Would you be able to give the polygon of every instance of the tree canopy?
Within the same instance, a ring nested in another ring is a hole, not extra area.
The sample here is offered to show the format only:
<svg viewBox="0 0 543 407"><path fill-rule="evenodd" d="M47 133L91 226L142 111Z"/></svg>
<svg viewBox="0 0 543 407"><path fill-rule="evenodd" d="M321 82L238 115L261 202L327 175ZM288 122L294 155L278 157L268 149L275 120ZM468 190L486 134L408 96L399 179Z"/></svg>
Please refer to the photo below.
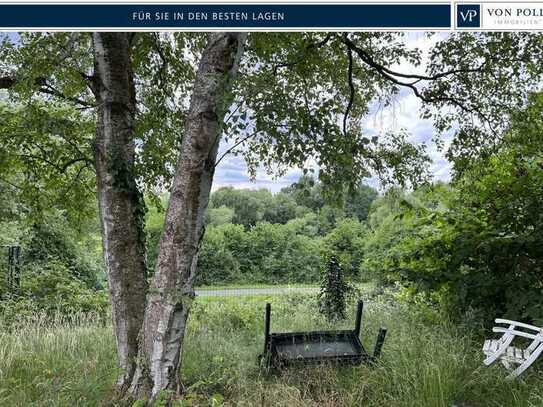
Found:
<svg viewBox="0 0 543 407"><path fill-rule="evenodd" d="M369 138L363 131L365 116L374 102L390 105L402 90L413 92L422 102L421 117L433 118L436 128L436 140L443 132L453 131L457 134L448 153L449 158L458 163L484 153L498 141L509 122L512 110L526 104L528 92L539 87L542 44L539 36L526 33L491 33L425 34L433 44L426 62L422 49L412 48L404 33L251 33L241 62L240 73L231 95L232 106L225 120L223 137L230 147L229 151L243 154L253 173L261 163L277 175L291 166L306 168L308 158L314 158L320 169L319 177L330 189L345 182L354 185L364 176L378 174L384 182L419 183L428 179L428 157L422 145L412 145L404 131ZM55 164L25 156L27 167L43 166L39 173L45 178L62 178L64 166L79 158L66 171L75 173L87 162L93 130L92 65L90 37L84 33L22 33L16 43L4 37L0 51L1 88L9 88L10 103L1 110L12 120L3 120L2 134L12 140L13 145L5 144L4 155L21 141L16 135L21 126L16 121L25 116L25 125L40 133L34 137L36 150L26 155L40 156L39 150L54 142L46 136L56 128L79 122L78 129L66 127L61 131L73 134L70 140L57 140ZM139 33L132 37L132 58L137 94L136 134L138 146L136 168L140 185L155 196L169 187L176 159L196 65L204 43L204 35L187 33ZM16 183L3 170L4 181ZM62 115L64 123L52 121ZM397 66L410 66L406 73ZM14 118L13 108L21 112Z"/></svg>

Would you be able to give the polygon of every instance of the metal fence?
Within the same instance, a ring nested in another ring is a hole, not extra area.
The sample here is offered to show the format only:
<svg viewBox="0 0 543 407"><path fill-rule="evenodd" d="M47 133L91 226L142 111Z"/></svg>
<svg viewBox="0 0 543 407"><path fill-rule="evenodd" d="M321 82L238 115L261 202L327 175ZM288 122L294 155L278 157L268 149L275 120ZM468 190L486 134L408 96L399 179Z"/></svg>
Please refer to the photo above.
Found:
<svg viewBox="0 0 543 407"><path fill-rule="evenodd" d="M314 285L300 285L295 285L264 286L248 287L203 287L195 289L196 296L203 297L238 297L264 295L275 295L301 293L302 294L315 293L319 291L318 287Z"/></svg>
<svg viewBox="0 0 543 407"><path fill-rule="evenodd" d="M1 281L0 285L2 293L16 293L19 291L21 282L21 247L18 245L2 245L0 248L0 277Z"/></svg>

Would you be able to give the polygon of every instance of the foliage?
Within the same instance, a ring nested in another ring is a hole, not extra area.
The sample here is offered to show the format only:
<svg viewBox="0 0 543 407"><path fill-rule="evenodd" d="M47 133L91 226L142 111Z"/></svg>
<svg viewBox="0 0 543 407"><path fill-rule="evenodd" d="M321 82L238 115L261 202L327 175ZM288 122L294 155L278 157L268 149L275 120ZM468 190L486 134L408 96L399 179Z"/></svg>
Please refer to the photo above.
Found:
<svg viewBox="0 0 543 407"><path fill-rule="evenodd" d="M146 213L145 220L146 251L147 256L146 263L148 275L152 275L154 271L158 255L159 243L164 224L165 213L164 208L167 204L167 196L163 196L157 201L158 205L149 205Z"/></svg>
<svg viewBox="0 0 543 407"><path fill-rule="evenodd" d="M86 284L89 288L99 288L103 286L104 278L101 261L101 250L97 230L93 239L84 239L68 227L67 223L60 218L49 217L46 222L33 224L30 228L29 234L25 243L23 260L28 266L37 265L44 266L51 262L58 262L70 275Z"/></svg>
<svg viewBox="0 0 543 407"><path fill-rule="evenodd" d="M468 162L478 155L485 161L503 140L499 133L515 118L511 108L525 104L529 92L540 83L542 43L540 36L526 33L461 33L434 39L425 80L417 80L417 89L399 80L392 67L406 62L419 68L423 63L423 49L410 47L403 33L251 33L232 96L234 101L224 126L224 139L237 144L253 172L259 163L279 174L288 167L305 167L310 157L319 165L319 181L306 175L294 186L273 196L269 191L236 191L226 188L213 195L207 224L223 227L231 215L233 224L241 224L257 243L235 242L233 251L216 236L208 244L209 265L228 264L227 277L258 271L260 281L290 274L300 281L310 275L314 247L322 242L311 242L305 237L331 235L324 244L326 251L346 242L335 229L346 217L364 221L376 191L360 186L360 179L375 173L385 181L418 184L425 180L428 159L423 146L413 146L404 130L373 137L363 133L363 121L374 101L388 106L403 88L422 98L422 117L433 118L440 133L456 126L459 130L448 156L456 160L457 173L472 171ZM6 38L2 43L0 71L13 83L0 110L2 143L0 172L3 188L34 215L52 205L84 219L95 205L92 148L95 121L92 88L92 43L88 33L21 33L16 45ZM169 186L185 119L187 99L204 36L190 33L168 34L144 33L132 36L131 53L138 100L136 127L136 177L149 198L157 202L157 194ZM379 264L401 262L402 250L393 241L403 241L403 236L384 233L392 239L388 244L392 256L368 255L368 270ZM351 237L344 251L346 267L356 269L361 254L360 243ZM156 227L147 244L152 269L161 228ZM424 227L406 220L408 227L428 233L436 225ZM287 273L278 270L291 263L302 269L295 273L293 265ZM282 229L263 225L265 221L289 226ZM305 234L292 239L294 227ZM292 240L290 244L273 242L274 238ZM244 260L242 253L254 255L256 260ZM537 123L535 112L531 120L516 123ZM344 202L332 206L331 197ZM305 253L300 256L293 255L298 249ZM391 230L394 222L385 217ZM261 233L269 233L273 238L266 239ZM398 78L411 78L408 72ZM406 251L417 247L406 245Z"/></svg>
<svg viewBox="0 0 543 407"><path fill-rule="evenodd" d="M227 224L216 227L208 227L202 245L199 258L199 283L204 284L241 282L242 283L286 283L315 282L318 277L318 267L320 256L318 242L306 236L297 233L291 225L272 224L265 222L261 222L247 232L242 225Z"/></svg>
<svg viewBox="0 0 543 407"><path fill-rule="evenodd" d="M428 157L423 146L413 145L404 130L372 137L362 131L365 116L376 101L387 107L402 90L412 92L422 100L422 117L435 119L438 130L445 131L459 123L458 134L449 155L456 158L477 154L477 147L495 143L497 136L487 137L489 128L499 129L508 123L510 109L523 105L529 92L539 86L541 74L540 62L543 44L539 35L528 33L457 33L442 37L431 33L425 34L431 44L429 61L422 80L408 72L396 73L393 67L406 63L420 69L424 64L422 47L410 47L404 33L309 33L251 33L241 62L239 78L234 85L233 102L224 126L224 139L237 147L234 152L244 155L254 176L257 165L262 164L271 172L280 173L289 167L306 167L311 157L320 168L319 178L329 189L344 193L345 185L356 186L360 179L371 174L379 175L383 181L418 184L427 178ZM136 124L138 151L136 158L137 177L147 196L153 197L169 187L179 148L196 65L205 42L203 33L139 33L131 37L131 55L138 102ZM64 109L84 110L80 115L88 137L93 135L95 102L92 92L93 59L91 36L87 33L40 33L19 33L15 42L5 35L0 44L0 74L10 82L9 101L17 108L25 110L29 102L51 104L54 100ZM86 153L90 147L68 139L58 140L60 151L73 153L70 158L81 158L73 146ZM35 115L27 123L28 129L39 139L40 118Z"/></svg>
<svg viewBox="0 0 543 407"><path fill-rule="evenodd" d="M252 172L261 163L274 172L280 173L289 167L305 167L309 156L314 158L320 169L319 178L327 187L341 193L346 185L354 186L358 180L375 172L386 178L385 166L395 167L394 173L404 181L416 181L416 174L422 174L427 159L423 148L411 148L404 132L371 139L361 131L361 119L368 111L370 102L382 94L395 93L392 85L378 74L363 64L356 64L353 81L356 91L347 127L342 128L341 124L349 99L348 67L349 61L341 35L336 33L268 34L257 33L250 36L245 58L241 65L241 73L235 92L240 104L240 113L245 119L241 124L228 129L228 137L240 141L246 139L247 149L242 150ZM417 50L409 50L401 39L402 34L382 33L375 35L371 33L356 33L356 39L376 52L382 60L388 62L402 60L417 61L420 56ZM402 167L396 157L401 155L411 157L402 162L407 165ZM253 69L256 63L260 69Z"/></svg>
<svg viewBox="0 0 543 407"><path fill-rule="evenodd" d="M283 188L282 192L292 196L295 201L298 205L307 207L316 213L324 206L325 202L323 194L323 187L321 183L315 181L315 180L312 176L304 175L295 182L287 187Z"/></svg>
<svg viewBox="0 0 543 407"><path fill-rule="evenodd" d="M343 194L333 194L334 189L326 188L322 182L317 181L311 175L302 175L296 182L285 188L280 191L292 197L299 206L307 207L311 211L320 215L323 223L322 230L329 231L335 224L336 219L341 217L356 218L360 221L366 220L372 203L379 195L375 189L361 182L348 189L344 189Z"/></svg>
<svg viewBox="0 0 543 407"><path fill-rule="evenodd" d="M79 120L72 138L70 133L62 131L52 138L59 152L52 155L55 160L48 160L41 154L36 154L34 159L19 157L20 161L43 167L43 173L37 173L36 180L47 179L58 170L57 156L61 155L70 160L84 157L92 168L93 156L92 151L95 121L95 100L92 89L93 61L92 39L90 33L18 33L16 44L7 37L0 39L0 76L12 78L16 82L9 90L9 104L20 110L20 114L7 122L0 121L0 136L15 135L13 151L9 143L9 151L18 152L17 141L23 133L12 133L11 122L26 118L23 128L33 136L22 145L35 141L33 148L50 145L43 143L46 135L47 113L43 108L37 112L34 106L52 105L52 110L65 111L69 122L77 112ZM137 179L147 195L155 199L162 189L169 187L181 140L186 111L187 97L190 93L196 65L205 37L203 33L180 33L176 34L140 33L132 38L131 57L138 102L135 131L137 136L138 152L135 163ZM80 201L76 198L66 200L65 204L77 205ZM72 188L81 188L79 179L75 179ZM79 160L73 173L86 162ZM56 188L47 188L47 194L55 192ZM85 184L87 180L82 176L81 183ZM82 144L81 133L85 139Z"/></svg>
<svg viewBox="0 0 543 407"><path fill-rule="evenodd" d="M3 188L10 188L13 201L23 206L27 215L39 221L44 211L51 207L65 210L74 225L95 213L96 207L94 202L95 176L92 161L93 154L91 141L93 136L94 126L89 117L75 108L57 103L48 103L37 100L23 105L15 105L0 101L0 182Z"/></svg>
<svg viewBox="0 0 543 407"><path fill-rule="evenodd" d="M403 211L414 206L418 208L428 207L437 211L441 211L445 209L441 202L446 202L450 193L450 188L442 184L438 184L420 189L408 194L397 189L389 190L386 195L376 201L369 217L369 231L364 246L365 257L362 266L363 272L368 274L375 279L383 279L385 284L400 280L402 271L400 261L403 255L402 242L407 241L417 235L416 217L402 216Z"/></svg>
<svg viewBox="0 0 543 407"><path fill-rule="evenodd" d="M328 324L315 312L316 302L313 296L298 296L294 298L288 296L196 299L189 323L186 344L185 361L182 372L186 390L181 405L194 406L209 406L213 399L224 399L225 405L266 405L296 407L315 405L416 407L483 406L537 407L543 399L542 374L535 369L528 370L522 380L506 381L503 366L481 368L480 340L474 332L444 321L430 323L414 309L377 297L366 303L361 340L370 350L380 326L386 326L391 334L386 338L380 363L373 366L364 365L342 369L323 366L310 369L293 369L279 375L263 376L255 363L256 357L262 351L263 303L272 303L272 332L317 330ZM9 331L1 330L0 341L0 404L8 406L50 406L99 405L109 398L109 391L118 374L115 358L115 345L110 326L87 318L77 322L60 319L51 324L34 315ZM352 329L352 319L331 324L329 329ZM349 304L348 313L354 315L354 304Z"/></svg>
<svg viewBox="0 0 543 407"><path fill-rule="evenodd" d="M50 209L42 214L39 221L27 216L23 210L7 213L1 224L10 226L0 230L0 244L17 245L21 246L20 259L20 288L15 291L7 285L7 247L1 247L0 258L0 304L5 320L13 320L37 312L42 312L48 315L58 314L71 315L82 313L96 313L105 317L108 303L106 294L103 290L105 279L102 262L100 238L95 218L81 223L76 230L62 211Z"/></svg>
<svg viewBox="0 0 543 407"><path fill-rule="evenodd" d="M95 218L87 221L89 222L79 224L77 229L73 228L61 211L49 210L39 222L27 217L23 214L18 218L7 218L5 222L11 224L11 229L0 231L0 244L19 244L21 248L22 273L31 273L31 268L35 266L43 266L52 261L56 261L64 267L69 274L85 283L89 288L98 288L103 284L104 276L102 266L100 238ZM5 246L0 257L3 269L7 261L4 257Z"/></svg>
<svg viewBox="0 0 543 407"><path fill-rule="evenodd" d="M364 256L364 246L367 233L367 229L365 225L355 219L345 219L337 223L336 227L322 239L322 249L324 258L330 258L330 256L335 256L342 267L346 275L351 278L359 278L360 265Z"/></svg>
<svg viewBox="0 0 543 407"><path fill-rule="evenodd" d="M62 315L68 318L75 317L81 314L91 314L99 318L107 319L109 304L107 294L104 290L99 291L89 288L80 280L72 276L62 263L55 261L51 261L42 267L34 266L24 277L21 282L21 288L18 295L9 295L0 302L0 307L4 323L9 324L26 317L38 313L52 317Z"/></svg>
<svg viewBox="0 0 543 407"><path fill-rule="evenodd" d="M206 225L219 226L224 224L231 223L234 217L235 212L234 210L223 205L217 208L209 208L206 214Z"/></svg>
<svg viewBox="0 0 543 407"><path fill-rule="evenodd" d="M296 202L295 198L288 193L282 191L273 195L268 189L251 190L247 189L237 189L230 187L223 187L216 190L212 195L210 201L210 207L206 219L206 223L218 225L222 223L231 223L244 225L247 229L255 225L261 221L277 224L285 224L290 220L308 213L310 209ZM232 215L225 210L227 209L233 211ZM224 220L215 219L222 216Z"/></svg>
<svg viewBox="0 0 543 407"><path fill-rule="evenodd" d="M361 221L366 220L373 202L377 198L378 194L375 189L367 185L361 183L355 188L347 193L345 198L344 207L345 216L349 218L355 218Z"/></svg>
<svg viewBox="0 0 543 407"><path fill-rule="evenodd" d="M241 225L226 224L218 227L208 227L200 250L198 266L199 270L198 283L205 284L236 282L245 280L241 276L241 265L245 256L244 249L247 243L247 235ZM251 280L251 275L244 275L246 280Z"/></svg>
<svg viewBox="0 0 543 407"><path fill-rule="evenodd" d="M328 321L332 322L346 319L346 304L348 299L354 295L355 291L355 287L345 281L345 275L342 267L335 256L331 256L328 261L325 268L322 279L318 302L320 313L324 315Z"/></svg>
<svg viewBox="0 0 543 407"><path fill-rule="evenodd" d="M224 187L213 192L206 216L206 230L201 245L198 264L199 270L198 284L269 283L305 283L318 281L320 257L335 253L345 266L348 275L358 279L366 229L363 223L355 219L346 219L346 208L325 204L324 197L321 206L315 206L303 199L300 185L310 184L308 193L318 195L322 189L322 184L310 177L301 177L299 181L275 194L265 189L253 190ZM167 196L163 196L159 207L151 206L146 216L147 251L149 273L153 272L161 233L164 221L164 212L159 208L167 206ZM354 194L346 195L346 200L354 197L350 202L349 213L357 213L364 217L369 205L377 195L374 189L361 184Z"/></svg>
<svg viewBox="0 0 543 407"><path fill-rule="evenodd" d="M492 155L463 163L462 176L457 177L453 189L438 186L395 199L391 205L383 200L376 208L370 218L372 232L365 248L367 255L363 265L389 282L401 282L412 295L424 294L429 300L439 303L450 315L460 317L470 310L489 324L496 315L543 325L543 313L539 305L543 287L541 272L543 264L543 237L542 220L539 208L543 205L543 157L541 151L541 96L534 96L529 107L521 112L499 147Z"/></svg>
<svg viewBox="0 0 543 407"><path fill-rule="evenodd" d="M234 210L233 223L243 225L247 228L253 226L259 221L263 219L266 203L271 200L272 196L270 191L263 189L251 191L252 190L235 189L231 187L225 187L219 189L213 193L210 200L211 208L218 208L223 206Z"/></svg>
<svg viewBox="0 0 543 407"><path fill-rule="evenodd" d="M273 198L268 201L265 207L263 218L263 220L272 223L284 224L295 218L300 217L309 212L309 209L303 206L298 205L294 199L289 195L283 192L279 192L273 195Z"/></svg>
<svg viewBox="0 0 543 407"><path fill-rule="evenodd" d="M410 48L402 33L255 33L250 36L226 122L222 127L224 139L244 155L253 176L260 163L276 175L314 161L319 168L319 183L307 176L283 192L218 190L212 199L200 260L200 282L298 282L315 280L320 254L336 253L354 276L362 260L363 269L387 282L404 287L400 295L426 304L438 303L444 312L459 317L473 310L487 321L499 314L541 324L543 315L538 303L543 289L541 212L543 187L541 145L541 96L528 94L541 86L543 43L538 33L459 33L435 40L425 72L417 75L393 70L407 63L419 69L423 63L422 48ZM5 40L0 48L2 83L10 83L7 99L0 104L0 185L7 202L0 203L3 242L24 242L25 274L22 297L1 302L7 316L37 307L51 314L60 306L71 312L89 312L104 306L96 289L100 284L96 239L84 239L85 232L96 236L96 224L78 230L73 226L88 218L95 220L93 145L96 106L92 90L93 77L92 46L88 33L24 33L17 45ZM158 194L168 188L180 144L194 71L203 43L201 34L166 34L144 33L131 36L131 51L136 89L136 178L126 181L144 189L148 198L158 204ZM404 88L422 101L421 117L433 120L437 133L456 132L447 155L455 164L455 181L451 188L442 185L420 188L411 193L393 190L375 205L369 218L370 234L363 225L375 193L359 184L362 178L377 174L382 181L418 186L426 181L429 158L423 145L414 145L404 130L372 137L363 131L365 119L374 103L389 106ZM383 394L394 394L407 405L427 405L438 400L444 405L453 404L469 384L462 380L467 371L461 357L443 356L438 375L397 363L410 380L406 387L384 386ZM158 210L148 216L150 265L152 269L163 221ZM252 326L256 319L246 315L231 317L232 326ZM361 405L369 396L357 393L343 404ZM47 220L50 206L67 224ZM309 392L310 403L322 404L323 394ZM228 383L223 370L210 385ZM456 344L440 341L441 351ZM385 395L375 405L391 404ZM299 391L294 378L287 388ZM506 404L517 398L515 394L506 396Z"/></svg>
<svg viewBox="0 0 543 407"><path fill-rule="evenodd" d="M320 236L320 223L319 218L314 212L309 212L302 217L298 217L289 221L287 224L289 227L293 229L296 234L303 235L309 237L316 238Z"/></svg>

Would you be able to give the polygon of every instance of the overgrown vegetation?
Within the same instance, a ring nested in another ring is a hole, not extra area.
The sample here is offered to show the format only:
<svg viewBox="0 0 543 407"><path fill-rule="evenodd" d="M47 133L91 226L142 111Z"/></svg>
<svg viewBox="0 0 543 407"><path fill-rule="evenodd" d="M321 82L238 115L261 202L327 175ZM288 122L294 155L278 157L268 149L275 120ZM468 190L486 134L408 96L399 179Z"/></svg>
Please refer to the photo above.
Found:
<svg viewBox="0 0 543 407"><path fill-rule="evenodd" d="M308 176L275 195L265 190L252 191L221 188L212 195L206 230L199 258L199 284L318 283L327 258L335 255L344 268L347 277L358 280L377 278L383 286L399 285L406 300L416 303L434 303L454 318L468 314L485 323L500 315L541 325L543 320L539 299L543 292L542 267L543 239L541 211L543 192L543 158L541 150L542 123L541 119L542 97L534 94L529 106L518 113L503 140L478 160L457 161L456 177L450 185L440 184L429 185L410 192L394 189L377 198L374 190L364 185L347 195L343 203L326 203L321 184ZM22 296L1 302L5 313L15 315L21 310L37 310L96 311L105 305L104 297L94 301L93 291L104 286L96 221L78 224L78 231L60 210L42 214L38 220L27 215L17 200L16 191L3 187L13 200L3 202L2 243L22 242L24 256ZM147 220L148 267L151 274L164 215L151 205Z"/></svg>
<svg viewBox="0 0 543 407"><path fill-rule="evenodd" d="M438 184L409 194L393 190L375 206L369 221L371 232L366 243L364 270L382 278L385 284L401 284L408 298L436 303L454 317L462 317L469 312L489 324L497 314L543 326L543 310L539 304L543 291L543 236L541 207L543 203L543 151L541 147L543 124L541 117L542 95L534 95L528 108L519 114L504 139L489 154L478 160L463 163L452 186Z"/></svg>
<svg viewBox="0 0 543 407"><path fill-rule="evenodd" d="M541 89L543 43L539 34L460 34L438 39L430 52L425 77L390 70L403 61L422 69L423 53L392 33L255 33L250 36L239 77L224 103L233 103L227 118L216 115L225 140L241 149L252 176L260 163L276 174L314 159L319 167L318 179L306 175L278 193L222 187L213 192L206 216L206 232L200 242L199 227L181 251L163 244L170 273L145 293L144 258L150 279L154 271L167 201L180 143L189 109L178 95L189 95L195 74L194 67L205 41L203 34L135 35L123 53L132 90L136 95L125 146L135 153L125 160L119 148L104 152L110 161L100 178L96 130L103 123L91 106L106 107L88 85L102 83L92 70L96 64L89 35L27 33L16 44L6 39L0 48L3 86L9 95L0 99L0 254L5 257L7 246L21 246L21 286L6 285L7 259L0 256L0 405L96 405L106 398L117 373L107 300L102 246L124 248L123 257L107 256L110 271L138 255L140 274L109 275L121 292L140 286L137 304L121 308L116 328L138 319L130 334L133 345L141 332L154 339L159 331L140 330L146 294L153 295L183 285L189 297L193 279L179 280L178 260L201 244L196 282L201 285L294 284L325 282L320 304L328 321L320 319L317 298L296 297L195 301L182 373L186 396L180 405L244 405L542 406L542 374L535 368L516 383L505 383L500 368L481 368L481 335L498 315L543 326L543 148L543 95L533 92ZM255 361L262 345L262 306L266 300L274 301L274 330L304 330L319 327L345 327L353 308L345 304L347 288L338 264L349 281L371 281L384 296L372 299L363 342L372 344L379 323L390 328L382 364L371 368L291 370L279 376L263 376ZM455 132L446 156L454 166L450 183L428 183L425 146L412 144L405 130L378 135L366 134L363 123L377 98L388 106L403 87L422 99L421 117L433 120L437 142L446 132ZM146 240L138 227L137 244L130 250L126 232L101 237L96 204L97 181L113 176L112 188L137 206L123 214L113 211L118 205L102 206L102 221L116 217L118 227L145 222ZM192 190L194 200L176 190L179 205L193 205L192 215L207 206L207 192ZM362 181L375 173L386 188L381 195ZM165 318L172 344L180 344L182 339ZM169 230L179 231L184 218L174 215ZM177 312L191 301L162 307ZM471 67L473 60L485 61L479 68ZM171 243L186 237L173 233ZM129 338L120 331L116 342ZM140 308L131 318L122 314Z"/></svg>
<svg viewBox="0 0 543 407"><path fill-rule="evenodd" d="M301 370L287 370L283 374L267 376L258 368L257 355L262 352L264 303L271 302L273 311L272 332L337 328L352 329L355 310L355 302L349 302L347 321L330 324L315 311L317 306L315 297L297 295L293 297L259 297L198 299L189 326L185 363L182 373L185 383L185 399L174 402L173 406L311 406L332 405L336 406L447 407L453 406L496 407L508 406L535 407L543 404L543 377L535 370L530 370L522 380L507 382L502 366L481 367L479 332L464 325L453 324L431 309L419 310L398 303L389 297L371 298L365 295L366 302L361 340L371 351L379 326L386 326L390 333L385 342L380 365L338 369L325 367ZM0 404L16 406L49 406L98 405L109 397L108 391L116 376L114 339L109 326L102 326L91 320L46 322L38 318L29 320L8 331L0 332Z"/></svg>
<svg viewBox="0 0 543 407"><path fill-rule="evenodd" d="M107 318L108 302L105 286L105 276L102 268L100 239L97 230L97 226L92 222L79 222L79 230L73 227L60 210L50 210L41 214L40 218L33 218L23 211L4 217L0 222L0 306L0 310L4 323L24 319L37 313L52 315L62 314L66 316L82 313L100 314ZM19 260L20 285L9 285L7 276L9 264L8 246L19 245L21 249Z"/></svg>
<svg viewBox="0 0 543 407"><path fill-rule="evenodd" d="M267 190L241 190L228 187L218 189L212 194L210 207L207 214L207 227L200 251L198 283L206 285L214 284L253 283L283 284L288 283L318 283L327 258L332 255L337 256L345 266L348 276L357 278L366 229L365 223L371 204L378 194L375 190L363 184L353 191L347 194L343 202L327 203L323 196L322 184L305 175L296 183L274 195ZM152 208L148 216L148 237L149 271L152 272L163 222L163 214Z"/></svg>
<svg viewBox="0 0 543 407"><path fill-rule="evenodd" d="M537 126L528 140L517 138L515 128L492 156L470 163L451 185L435 184L409 192L393 189L373 202L367 220L347 217L339 208L323 204L319 211L298 204L293 217L274 224L263 217L253 225L233 224L236 206L212 207L200 259L203 283L265 282L269 283L316 281L323 268L323 259L335 253L349 277L379 280L378 292L393 286L395 294L370 299L364 318L363 343L371 350L380 324L389 329L381 365L342 369L321 368L286 372L278 376L264 376L255 362L262 345L262 304L271 300L274 311L272 331L351 327L352 301L346 309L347 320L330 323L318 315L316 297L198 299L192 313L182 374L186 384L185 398L178 405L270 405L301 406L326 405L403 406L538 406L543 403L542 378L538 364L521 380L505 383L502 367L481 367L482 326L499 314L541 324L539 301L541 290L541 241L540 202L543 180ZM99 241L91 225L84 240L58 212L28 226L24 216L4 221L3 242L22 241L25 255L21 294L17 297L3 295L0 343L0 405L48 406L95 405L110 397L108 392L117 374L112 328L103 324L107 317L103 278L98 259ZM161 232L161 215L152 208L147 218L150 248ZM240 195L265 195L263 191L242 191ZM283 192L278 199L286 201L289 193Z"/></svg>
<svg viewBox="0 0 543 407"><path fill-rule="evenodd" d="M323 273L318 302L319 308L319 312L325 316L328 321L332 322L346 319L346 305L348 299L354 297L356 293L356 288L347 281L346 282L343 268L335 256L331 256L327 263Z"/></svg>

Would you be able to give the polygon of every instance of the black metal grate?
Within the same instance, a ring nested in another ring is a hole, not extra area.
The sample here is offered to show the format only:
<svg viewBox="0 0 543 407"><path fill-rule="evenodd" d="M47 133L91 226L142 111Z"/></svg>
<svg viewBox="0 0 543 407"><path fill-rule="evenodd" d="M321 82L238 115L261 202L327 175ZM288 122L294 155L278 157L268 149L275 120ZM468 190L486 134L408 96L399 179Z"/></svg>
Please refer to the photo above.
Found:
<svg viewBox="0 0 543 407"><path fill-rule="evenodd" d="M363 302L359 300L354 330L317 331L282 333L270 333L271 311L271 305L266 303L264 359L267 367L281 368L296 365L304 365L325 363L358 364L365 362L373 362L379 357L386 333L385 327L380 329L374 351L372 356L365 350L359 338L363 308Z"/></svg>

